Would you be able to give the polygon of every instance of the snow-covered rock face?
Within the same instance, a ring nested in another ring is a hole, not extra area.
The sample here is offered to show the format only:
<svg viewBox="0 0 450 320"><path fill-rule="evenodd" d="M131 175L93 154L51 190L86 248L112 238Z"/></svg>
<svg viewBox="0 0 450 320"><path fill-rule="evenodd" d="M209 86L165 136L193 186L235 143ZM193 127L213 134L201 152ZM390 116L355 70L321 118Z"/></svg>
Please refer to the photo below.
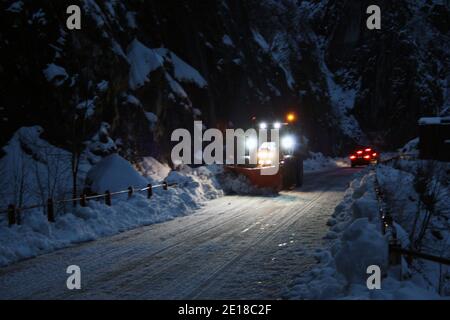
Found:
<svg viewBox="0 0 450 320"><path fill-rule="evenodd" d="M23 113L28 115L26 122L42 125L51 139L64 145L71 132L69 117L75 109L87 118L92 136L103 121L110 123L112 137L121 139L126 153L131 156L167 154L170 147L167 137L174 128L190 126L194 118L200 118L211 127L228 120L238 123L255 115L263 116L295 107L299 110L304 131L314 149L329 154L369 140L397 148L417 136L417 118L449 108L448 83L449 76L448 21L449 11L442 1L403 0L399 1L380 1L383 17L382 31L369 31L364 28L368 1L305 0L301 1L287 0L214 1L200 2L190 1L80 0L83 12L82 31L70 32L65 28L66 2L26 1L7 0L0 7L0 18L4 23L1 33L2 58L0 72L3 82L0 143L5 143L16 129L24 125Z"/></svg>
<svg viewBox="0 0 450 320"><path fill-rule="evenodd" d="M327 1L329 10L319 21L328 40L325 45L325 58L328 68L332 71L339 86L345 89L342 95L343 99L348 100L347 92L353 91L350 112L358 121L359 125L372 141L380 142L385 145L400 147L417 135L417 122L421 115L437 115L447 109L450 102L448 94L449 66L449 40L448 25L450 10L445 1L406 0L402 1L378 1L382 11L382 30L375 33L359 26L365 24L365 9L373 2L367 1Z"/></svg>

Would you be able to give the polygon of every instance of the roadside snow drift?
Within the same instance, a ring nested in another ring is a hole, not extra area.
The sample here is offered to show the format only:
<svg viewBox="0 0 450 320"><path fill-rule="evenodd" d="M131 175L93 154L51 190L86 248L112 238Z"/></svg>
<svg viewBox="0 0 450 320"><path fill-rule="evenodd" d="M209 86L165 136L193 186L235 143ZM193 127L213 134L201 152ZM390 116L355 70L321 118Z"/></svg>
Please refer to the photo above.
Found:
<svg viewBox="0 0 450 320"><path fill-rule="evenodd" d="M86 186L88 186L92 192L101 194L108 190L111 191L116 191L125 190L130 186L137 188L145 188L150 181L139 174L128 161L116 154L112 154L112 155L105 157L88 172L86 180Z"/></svg>
<svg viewBox="0 0 450 320"><path fill-rule="evenodd" d="M70 203L65 206L56 206L56 223L48 223L44 207L21 212L22 223L9 228L6 215L0 215L0 266L5 266L14 262L46 253L78 243L116 234L134 228L160 222L191 213L200 207L204 201L224 195L215 177L217 169L213 167L192 169L186 166L179 171L171 172L169 168L152 158L147 158L139 165L148 176L143 176L126 160L114 154L105 158L94 167L84 164L84 171L89 171L87 177L94 192L103 193L107 190L111 192L126 190L128 186L146 187L148 183L159 183L167 177L167 181L178 183L177 187L165 191L156 187L152 199L147 199L145 194L135 193L131 199L125 197L113 197L111 207L105 205L103 199L87 201L89 206L73 208ZM71 199L70 161L67 152L50 145L39 137L43 130L38 127L20 129L4 150L6 154L0 161L0 167L2 179L1 210L5 209L9 203L16 203L22 198L21 206L39 203L45 203L47 198L51 196L57 199ZM58 188L59 192L53 192L44 181L49 181ZM27 187L21 189L22 184Z"/></svg>
<svg viewBox="0 0 450 320"><path fill-rule="evenodd" d="M18 207L41 204L41 208L21 212L22 223L9 228L6 215L0 216L0 266L4 266L19 260L32 257L78 243L116 234L137 227L164 221L193 212L201 206L204 201L221 196L226 193L253 195L271 195L272 191L253 187L246 178L224 172L222 165L194 168L182 165L174 171L149 156L134 166L116 153L103 158L93 156L89 147L81 160L79 186L88 187L92 193L102 194L107 191L114 192L125 190L130 186L137 189L146 187L148 183L155 185L165 180L170 183L176 183L177 187L164 191L160 188L154 190L153 198L147 199L145 194L135 193L131 199L127 199L127 194L112 198L112 207L106 206L102 198L89 201L87 207L73 208L70 202L56 205L56 223L47 223L45 204L48 198L58 199L71 199L72 181L70 169L70 153L51 145L40 137L43 131L40 127L21 128L4 149L6 154L0 161L2 192L0 199L0 209L6 209L11 202ZM334 162L320 155L308 162L316 169L327 167ZM103 150L97 139L92 139L98 142L94 146ZM108 140L108 151L112 142Z"/></svg>
<svg viewBox="0 0 450 320"><path fill-rule="evenodd" d="M445 283L440 282L438 264L415 261L412 267L402 260L403 279L398 279L398 269L388 267L388 236L382 235L378 203L374 189L375 175L377 175L380 185L391 198L392 203L397 205L393 210L399 240L405 248L408 244L408 222L413 221L412 215L417 207L411 174L386 166L378 166L375 172L368 168L360 173L347 190L343 201L336 207L333 215L327 223L330 229L325 238L329 241L325 248L316 251L315 255L319 263L316 268L301 276L286 293L286 297L292 299L439 299L443 297L438 294L439 287L444 296L450 295ZM378 265L382 271L383 276L380 290L368 290L366 283L368 277L367 268L372 265ZM438 243L428 242L427 250L450 248L448 234L449 226L440 225L441 230L447 230L443 240ZM443 193L441 206L444 212L449 210L448 195ZM438 256L442 253L430 251Z"/></svg>
<svg viewBox="0 0 450 320"><path fill-rule="evenodd" d="M307 172L315 172L333 169L343 165L342 161L339 159L334 159L329 157L325 157L322 153L318 153L310 152L308 158L304 160L304 171Z"/></svg>

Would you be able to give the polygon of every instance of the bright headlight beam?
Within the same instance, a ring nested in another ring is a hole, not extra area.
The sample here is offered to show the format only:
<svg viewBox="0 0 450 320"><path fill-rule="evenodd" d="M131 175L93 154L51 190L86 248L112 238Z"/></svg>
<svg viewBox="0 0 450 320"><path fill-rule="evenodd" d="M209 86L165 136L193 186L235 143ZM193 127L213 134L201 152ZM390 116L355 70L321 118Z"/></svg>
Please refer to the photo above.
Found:
<svg viewBox="0 0 450 320"><path fill-rule="evenodd" d="M281 123L277 122L275 123L274 123L273 127L274 125L274 129L280 129L281 127Z"/></svg>
<svg viewBox="0 0 450 320"><path fill-rule="evenodd" d="M261 129L267 129L267 123L263 122L262 123L261 122L259 126L260 128Z"/></svg>
<svg viewBox="0 0 450 320"><path fill-rule="evenodd" d="M281 145L283 149L292 149L295 145L295 139L291 136L284 136L281 141Z"/></svg>
<svg viewBox="0 0 450 320"><path fill-rule="evenodd" d="M258 142L256 138L252 137L248 138L247 138L245 143L246 147L248 150L252 150L256 149Z"/></svg>

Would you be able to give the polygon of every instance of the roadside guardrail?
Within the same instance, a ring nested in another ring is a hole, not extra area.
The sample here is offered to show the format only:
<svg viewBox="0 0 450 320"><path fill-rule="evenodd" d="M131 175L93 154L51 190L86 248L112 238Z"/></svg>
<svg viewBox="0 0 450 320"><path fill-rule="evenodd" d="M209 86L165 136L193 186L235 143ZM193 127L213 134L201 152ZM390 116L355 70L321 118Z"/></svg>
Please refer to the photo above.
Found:
<svg viewBox="0 0 450 320"><path fill-rule="evenodd" d="M47 218L48 222L52 223L55 222L55 206L58 204L74 202L75 206L79 201L80 206L85 207L87 206L89 200L98 200L103 199L105 204L108 206L112 206L112 198L117 195L128 194L128 200L132 197L134 193L146 192L148 199L151 199L153 195L153 189L160 188L167 191L171 187L176 187L177 183L169 183L165 181L156 185L149 184L145 187L141 188L135 188L131 186L124 190L112 192L108 190L102 194L88 195L85 193L81 194L80 197L68 199L55 200L50 197L45 204L37 204L21 207L17 207L13 204L10 204L6 210L1 210L0 214L7 214L8 226L21 225L21 214L25 211L40 208L46 208Z"/></svg>
<svg viewBox="0 0 450 320"><path fill-rule="evenodd" d="M384 235L389 233L389 265L395 266L401 264L402 256L405 256L409 264L411 264L414 258L422 259L446 265L450 265L450 259L443 257L435 256L430 254L409 249L402 248L397 236L397 231L395 226L395 222L390 210L386 204L385 198L380 186L376 173L375 168L375 191L379 206L379 212L381 220L381 231Z"/></svg>

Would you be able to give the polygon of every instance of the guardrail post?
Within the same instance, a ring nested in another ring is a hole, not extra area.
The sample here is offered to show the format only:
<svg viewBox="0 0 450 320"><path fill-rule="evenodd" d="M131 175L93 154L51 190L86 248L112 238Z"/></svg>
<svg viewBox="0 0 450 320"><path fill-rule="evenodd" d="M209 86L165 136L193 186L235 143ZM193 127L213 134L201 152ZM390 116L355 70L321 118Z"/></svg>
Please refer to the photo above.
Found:
<svg viewBox="0 0 450 320"><path fill-rule="evenodd" d="M398 241L391 241L389 244L389 264L393 266L396 266L401 264L401 258L402 258L400 250L401 248L400 243L399 245Z"/></svg>
<svg viewBox="0 0 450 320"><path fill-rule="evenodd" d="M11 204L11 205L8 206L8 219L9 227L10 227L15 224L16 224L16 211L15 206Z"/></svg>
<svg viewBox="0 0 450 320"><path fill-rule="evenodd" d="M153 195L153 188L151 184L148 184L147 194L147 198L150 199Z"/></svg>
<svg viewBox="0 0 450 320"><path fill-rule="evenodd" d="M397 240L394 240L389 242L389 265L391 270L390 273L399 280L403 280L402 267L402 259L401 246Z"/></svg>
<svg viewBox="0 0 450 320"><path fill-rule="evenodd" d="M87 206L87 202L86 195L87 194L83 193L80 198L80 204L82 207L86 207Z"/></svg>
<svg viewBox="0 0 450 320"><path fill-rule="evenodd" d="M107 206L111 206L112 205L111 194L109 190L105 192L105 203Z"/></svg>
<svg viewBox="0 0 450 320"><path fill-rule="evenodd" d="M134 190L133 187L130 186L128 189L128 198L130 199L133 195Z"/></svg>
<svg viewBox="0 0 450 320"><path fill-rule="evenodd" d="M168 184L165 180L163 183L163 190L167 191L168 189Z"/></svg>
<svg viewBox="0 0 450 320"><path fill-rule="evenodd" d="M17 225L21 225L21 213L20 208L16 208L16 223Z"/></svg>
<svg viewBox="0 0 450 320"><path fill-rule="evenodd" d="M47 202L47 218L49 222L55 222L54 213L54 206L53 199L51 198L49 198Z"/></svg>

